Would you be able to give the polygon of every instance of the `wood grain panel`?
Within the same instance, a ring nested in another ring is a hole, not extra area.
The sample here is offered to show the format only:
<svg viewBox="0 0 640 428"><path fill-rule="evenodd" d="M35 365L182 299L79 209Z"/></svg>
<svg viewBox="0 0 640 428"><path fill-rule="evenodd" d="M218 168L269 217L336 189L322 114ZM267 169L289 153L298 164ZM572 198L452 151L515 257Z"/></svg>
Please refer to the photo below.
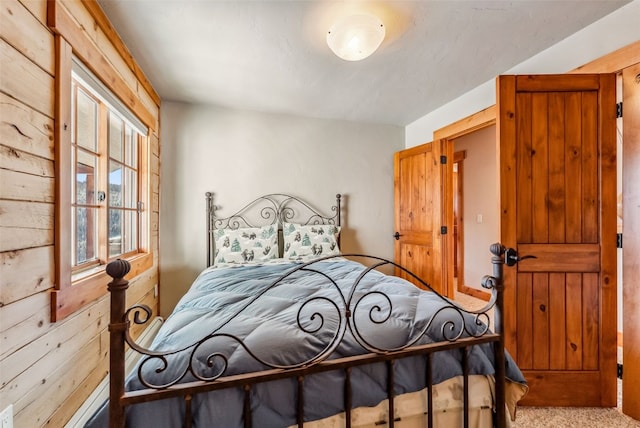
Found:
<svg viewBox="0 0 640 428"><path fill-rule="evenodd" d="M532 297L533 347L533 368L541 370L545 370L549 369L550 359L550 349L549 342L550 336L549 307L549 274L542 273L533 274Z"/></svg>
<svg viewBox="0 0 640 428"><path fill-rule="evenodd" d="M399 264L415 274L423 280L432 285L429 280L430 272L429 266L425 265L424 260L428 260L431 258L430 247L422 244L417 244L403 243L400 247L400 259ZM425 289L425 287L418 281L402 272L398 272L399 276L413 283L420 288Z"/></svg>
<svg viewBox="0 0 640 428"><path fill-rule="evenodd" d="M617 220L616 216L617 200L616 194L617 178L616 162L617 156L616 131L616 110L604 107L615 104L616 82L614 75L600 75L600 82L601 89L598 95L598 125L599 147L599 183L601 187L599 195L601 199L599 210L600 225L599 236L599 241L601 248L601 269L599 281L601 315L600 364L601 381L600 385L601 397L600 405L612 407L617 403L616 357L617 306L617 252L615 240L608 238L615 236L617 232Z"/></svg>
<svg viewBox="0 0 640 428"><path fill-rule="evenodd" d="M0 226L0 235L4 237L0 241L0 252L20 250L21 249L53 245L54 241L54 234L52 229L38 229L18 227L6 228Z"/></svg>
<svg viewBox="0 0 640 428"><path fill-rule="evenodd" d="M496 81L498 108L496 131L499 144L500 206L500 242L507 247L516 248L517 244L516 199L517 163L516 136L516 107L515 84L515 76L499 76ZM519 356L517 352L517 330L508 326L517 326L517 292L516 288L517 280L516 270L507 268L504 272L504 283L513 285L505 286L504 297L504 312L503 316L505 329L505 347L518 362Z"/></svg>
<svg viewBox="0 0 640 428"><path fill-rule="evenodd" d="M57 179L55 190L56 205L55 210L56 218L55 239L56 237L55 268L56 281L55 285L56 291L71 286L71 270L73 263L71 262L72 246L69 235L72 225L70 209L72 199L71 192L72 175L67 172L73 170L70 148L71 144L72 105L71 101L72 85L72 47L67 41L58 35L55 36L55 45L57 53L55 94L56 98L55 147L56 162L55 167L55 172ZM55 305L52 305L51 320L56 321L60 319Z"/></svg>
<svg viewBox="0 0 640 428"><path fill-rule="evenodd" d="M54 80L52 76L40 68L30 60L6 42L0 39L0 60L3 64L0 68L0 90L5 93L27 105L37 111L49 117L53 118L54 102L53 90Z"/></svg>
<svg viewBox="0 0 640 428"><path fill-rule="evenodd" d="M2 359L36 339L47 333L50 329L49 314L50 299L47 293L38 293L33 295L0 307L0 330L2 341L2 346L0 349L0 359Z"/></svg>
<svg viewBox="0 0 640 428"><path fill-rule="evenodd" d="M2 22L2 38L10 42L12 46L36 64L50 75L54 75L54 66L55 60L53 46L53 36L46 26L41 22L17 0L3 0L0 9L0 22Z"/></svg>
<svg viewBox="0 0 640 428"><path fill-rule="evenodd" d="M548 184L549 188L548 197L548 214L549 220L548 243L564 243L566 226L565 210L567 189L565 183L565 152L564 148L565 132L561 122L557 121L552 121L549 125L548 156ZM549 93L548 113L550 117L563 117L565 102L563 93Z"/></svg>
<svg viewBox="0 0 640 428"><path fill-rule="evenodd" d="M153 130L155 131L150 135L150 143L151 153L160 160L160 144L158 135L157 130Z"/></svg>
<svg viewBox="0 0 640 428"><path fill-rule="evenodd" d="M7 228L2 232L9 232L9 228L20 228L53 230L54 221L53 220L53 204L17 201L5 200L0 200L0 228Z"/></svg>
<svg viewBox="0 0 640 428"><path fill-rule="evenodd" d="M20 2L23 7L28 10L44 25L46 25L47 0L25 0Z"/></svg>
<svg viewBox="0 0 640 428"><path fill-rule="evenodd" d="M572 92L576 92L592 90L598 90L600 87L600 79L598 75L594 74L584 74L582 75L522 75L516 76L516 90L519 92L558 92L563 91Z"/></svg>
<svg viewBox="0 0 640 428"><path fill-rule="evenodd" d="M517 352L519 357L518 364L521 369L528 369L533 368L534 345L533 340L533 316L532 312L533 296L533 275L526 273L522 274L518 273L517 298L517 303L518 307L517 318L518 344Z"/></svg>
<svg viewBox="0 0 640 428"><path fill-rule="evenodd" d="M518 264L518 268L519 272L598 272L600 268L600 246L597 244L549 244L545 245L535 244L520 244L518 247L518 252L521 256L532 255L537 258L521 260Z"/></svg>
<svg viewBox="0 0 640 428"><path fill-rule="evenodd" d="M5 146L41 157L50 160L54 160L53 123L53 119L42 114L36 111L24 104L2 93L0 93L0 134L0 144Z"/></svg>
<svg viewBox="0 0 640 428"><path fill-rule="evenodd" d="M566 273L566 280L566 350L567 370L581 370L583 367L583 328L582 317L583 313L582 302L582 275L578 273Z"/></svg>
<svg viewBox="0 0 640 428"><path fill-rule="evenodd" d="M598 140L597 117L597 93L593 92L588 92L583 94L582 99L582 127L581 131L582 147L582 155L581 159L582 183L581 191L582 205L582 221L581 242L586 243L597 243L599 239L598 190Z"/></svg>
<svg viewBox="0 0 640 428"><path fill-rule="evenodd" d="M518 242L532 242L533 236L533 190L531 184L532 168L531 152L532 154L532 125L529 119L532 113L531 94L519 94L516 98L516 108L519 113L516 125L518 130L517 139L518 144L517 155L517 173L516 184L518 191L516 192L517 206L519 206L517 228L517 238Z"/></svg>
<svg viewBox="0 0 640 428"><path fill-rule="evenodd" d="M570 243L581 243L582 219L581 205L582 199L582 187L581 174L582 176L581 145L581 93L573 92L567 94L565 98L565 184L567 191L566 195L565 214L566 227L565 238L565 242Z"/></svg>
<svg viewBox="0 0 640 428"><path fill-rule="evenodd" d="M566 354L565 350L566 344L566 306L565 273L549 273L549 322L550 326L549 337L549 351L550 355L549 368L552 370L566 370Z"/></svg>
<svg viewBox="0 0 640 428"><path fill-rule="evenodd" d="M552 401L554 406L563 407L579 407L592 406L592 403L600 401L601 392L592 386L600 381L600 376L598 372L587 372L559 371L551 373L540 371L533 371L523 370L523 374L527 380L530 390L544 390L548 389L553 391ZM528 406L548 406L550 397L536 396L529 394L519 403Z"/></svg>
<svg viewBox="0 0 640 428"><path fill-rule="evenodd" d="M600 317L600 305L598 285L598 273L588 273L583 275L582 288L583 286L582 305L583 311L582 318L583 324L582 328L583 334L583 370L597 370L599 366L600 339L599 335Z"/></svg>
<svg viewBox="0 0 640 428"><path fill-rule="evenodd" d="M623 355L625 379L640 379L640 256L640 186L640 80L640 59L637 64L623 70L623 103L625 111L623 119L623 235L625 241L623 247L623 314L624 342ZM640 421L640 382L622 382L623 393L622 408L624 413ZM636 52L640 55L640 40Z"/></svg>
<svg viewBox="0 0 640 428"><path fill-rule="evenodd" d="M87 340L86 345L81 347L76 357L61 361L58 365L50 367L40 380L42 387L32 389L14 403L14 408L19 412L14 422L20 426L44 426L47 422L49 416L59 408L78 385L82 383L93 368L100 363L99 345L100 346L99 334Z"/></svg>
<svg viewBox="0 0 640 428"><path fill-rule="evenodd" d="M74 403L82 403L94 390L108 374L109 366L109 361L108 356L102 352L100 361L93 369L89 375L83 379L71 393L67 397L67 402ZM46 422L47 426L54 427L59 427L64 426L67 421L72 417L77 409L70 406L61 405L49 416ZM101 350L103 345L102 335L101 337Z"/></svg>
<svg viewBox="0 0 640 428"><path fill-rule="evenodd" d="M549 166L548 143L549 127L547 111L548 101L548 95L545 93L533 93L531 96L531 113L532 117L531 126L531 189L532 195L531 199L532 235L532 242L545 243L549 242L549 219L548 202L549 176L548 172Z"/></svg>
<svg viewBox="0 0 640 428"><path fill-rule="evenodd" d="M29 391L37 387L53 368L61 366L76 355L83 345L90 342L94 337L98 337L100 326L105 324L108 311L108 299L104 298L100 303L89 308L70 318L45 334L0 361L0 384L4 390L3 399L15 403L14 413L19 413L27 403L23 402L22 407L18 405L20 398L25 396Z"/></svg>
<svg viewBox="0 0 640 428"><path fill-rule="evenodd" d="M17 201L42 202L52 203L55 202L54 194L55 182L53 177L46 177L4 169L0 169L0 182L4 183L0 187L0 199L7 199Z"/></svg>
<svg viewBox="0 0 640 428"><path fill-rule="evenodd" d="M12 251L0 253L0 307L52 288L54 279L53 270L54 257L52 246L46 246L17 251ZM2 354L6 351L6 344L3 339Z"/></svg>
<svg viewBox="0 0 640 428"><path fill-rule="evenodd" d="M54 168L53 161L48 159L33 155L18 149L0 144L0 168L12 171L25 173L39 177L54 177ZM5 180L3 183L7 183Z"/></svg>

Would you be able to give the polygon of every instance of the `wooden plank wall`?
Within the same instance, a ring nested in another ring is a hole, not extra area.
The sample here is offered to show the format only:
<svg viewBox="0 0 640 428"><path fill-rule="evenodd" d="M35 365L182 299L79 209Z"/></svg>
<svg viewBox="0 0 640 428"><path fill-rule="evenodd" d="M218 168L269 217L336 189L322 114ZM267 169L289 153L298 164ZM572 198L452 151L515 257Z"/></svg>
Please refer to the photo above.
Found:
<svg viewBox="0 0 640 428"><path fill-rule="evenodd" d="M54 285L54 222L55 187L53 134L54 124L54 72L55 68L54 35L47 26L47 0L2 0L0 6L0 208L0 410L13 403L15 427L63 426L108 372L108 296L99 299L58 323L50 323L50 292ZM144 90L148 85L135 63L103 21L97 22L89 11L95 12L97 3L63 0L62 3L82 30L122 76L127 85L154 116L156 125L151 128L150 248L154 255L153 268L131 280L127 304L142 303L149 305L157 315L158 301L153 289L158 282L158 235L160 143L159 138L159 101L156 92Z"/></svg>

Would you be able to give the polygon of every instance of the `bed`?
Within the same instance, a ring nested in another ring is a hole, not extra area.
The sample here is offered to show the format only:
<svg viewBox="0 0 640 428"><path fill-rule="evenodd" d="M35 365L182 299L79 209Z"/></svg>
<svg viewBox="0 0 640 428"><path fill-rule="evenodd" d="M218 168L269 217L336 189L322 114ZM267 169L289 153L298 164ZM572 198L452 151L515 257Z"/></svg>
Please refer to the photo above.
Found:
<svg viewBox="0 0 640 428"><path fill-rule="evenodd" d="M176 427L184 426L281 428L294 426L312 428L363 427L508 426L515 417L515 404L527 391L526 381L512 359L505 353L500 321L502 300L502 271L505 249L499 244L491 245L493 275L484 278L483 286L491 290L491 300L482 310L468 311L430 290L428 284L397 264L378 257L340 252L342 198L339 194L327 215L299 198L284 194L269 194L255 199L230 215L220 217L211 192L206 194L207 268L202 271L167 319L148 350L137 345L129 335L130 324L147 322L151 311L141 305L125 309L127 261L117 260L107 266L111 296L110 399L87 426ZM143 356L134 372L124 377L124 352L127 345ZM412 277L421 288L394 274Z"/></svg>

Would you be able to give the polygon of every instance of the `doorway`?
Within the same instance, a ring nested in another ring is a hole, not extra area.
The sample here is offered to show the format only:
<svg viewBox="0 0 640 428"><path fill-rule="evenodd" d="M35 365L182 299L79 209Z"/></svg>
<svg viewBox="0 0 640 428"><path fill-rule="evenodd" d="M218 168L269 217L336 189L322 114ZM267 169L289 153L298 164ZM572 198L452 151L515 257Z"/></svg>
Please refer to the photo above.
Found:
<svg viewBox="0 0 640 428"><path fill-rule="evenodd" d="M452 140L454 153L453 174L454 246L455 244L454 257L456 291L487 301L491 298L489 293L481 287L482 278L486 273L487 254L476 249L486 249L492 244L499 241L499 215L498 172L496 146L496 126L488 126Z"/></svg>

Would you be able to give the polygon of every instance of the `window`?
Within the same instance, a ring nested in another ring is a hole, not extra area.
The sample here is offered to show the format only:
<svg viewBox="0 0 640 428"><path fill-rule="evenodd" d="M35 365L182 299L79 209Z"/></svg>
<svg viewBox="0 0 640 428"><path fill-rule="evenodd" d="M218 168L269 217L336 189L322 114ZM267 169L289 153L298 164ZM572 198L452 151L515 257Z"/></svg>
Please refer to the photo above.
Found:
<svg viewBox="0 0 640 428"><path fill-rule="evenodd" d="M93 269L116 257L130 257L142 252L145 212L140 190L142 165L141 146L146 143L146 138L140 130L125 117L131 114L121 106L115 107L100 93L107 93L95 83L86 70L81 70L85 79L75 70L79 67L74 63L71 100L72 118L72 127L70 151L72 169L71 192L71 257L73 277L77 279L92 273Z"/></svg>
<svg viewBox="0 0 640 428"><path fill-rule="evenodd" d="M116 258L126 258L131 264L130 279L153 267L153 255L149 249L149 214L147 210L150 192L149 163L149 125L154 124L154 117L140 102L136 94L129 89L115 70L99 66L100 78L93 74L75 54L73 48L62 37L56 36L57 67L56 72L56 120L55 125L56 193L55 254L56 278L55 288L51 294L51 321L58 321L74 313L85 305L106 294L109 279L104 270L106 263ZM95 51L87 52L83 56L94 58L99 56ZM88 44L81 44L81 49L94 49ZM103 82L112 82L108 88ZM129 100L126 105L120 100Z"/></svg>
<svg viewBox="0 0 640 428"><path fill-rule="evenodd" d="M151 239L151 222L148 203L153 200L153 209L157 209L157 198L151 198L152 192L157 192L158 180L150 165L157 166L157 159L151 153L150 146L157 147L160 99L111 26L96 2L83 3L100 31L87 31L61 1L49 1L46 8L47 25L54 35L55 60L54 79L55 222L54 229L55 284L51 296L51 322L64 319L107 293L106 285L110 280L103 267L113 258L125 258L131 263L130 280L154 268L154 250L157 246L157 239ZM153 229L157 230L157 222L154 211Z"/></svg>

